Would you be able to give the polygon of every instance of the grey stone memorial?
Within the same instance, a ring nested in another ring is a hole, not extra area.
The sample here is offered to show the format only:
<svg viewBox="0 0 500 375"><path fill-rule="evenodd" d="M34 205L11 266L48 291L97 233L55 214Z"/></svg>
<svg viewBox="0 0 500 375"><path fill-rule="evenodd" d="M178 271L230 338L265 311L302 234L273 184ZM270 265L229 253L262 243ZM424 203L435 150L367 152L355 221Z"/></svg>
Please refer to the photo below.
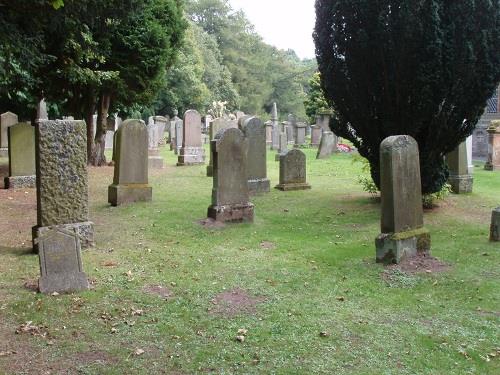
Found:
<svg viewBox="0 0 500 375"><path fill-rule="evenodd" d="M18 123L8 128L9 150L9 176L5 178L5 188L9 189L24 188L32 188L36 187L35 147L35 128L29 123Z"/></svg>
<svg viewBox="0 0 500 375"><path fill-rule="evenodd" d="M451 191L456 194L471 193L473 188L473 176L469 174L469 170L467 152L466 142L464 141L452 152L446 155L446 160L450 173L448 181L451 186Z"/></svg>
<svg viewBox="0 0 500 375"><path fill-rule="evenodd" d="M126 120L120 127L116 133L114 176L113 183L108 189L108 201L111 205L116 206L128 203L152 200L152 188L148 183L148 130L145 124L139 120Z"/></svg>
<svg viewBox="0 0 500 375"><path fill-rule="evenodd" d="M159 148L160 136L159 132L160 130L158 124L155 123L153 117L149 117L147 128L148 134L148 162L149 168L158 169L164 169L164 160L160 153Z"/></svg>
<svg viewBox="0 0 500 375"><path fill-rule="evenodd" d="M180 119L178 116L178 110L174 108L173 112L174 116L171 118L170 123L170 130L169 134L168 143L170 143L170 151L174 151L176 147L175 138L176 130L175 128L176 124Z"/></svg>
<svg viewBox="0 0 500 375"><path fill-rule="evenodd" d="M195 110L187 110L184 116L183 138L182 147L179 153L177 166L182 166L199 165L205 163L205 152L202 144L201 133L201 115Z"/></svg>
<svg viewBox="0 0 500 375"><path fill-rule="evenodd" d="M272 136L273 126L272 121L268 121L265 123L266 135L266 146L270 148L272 148Z"/></svg>
<svg viewBox="0 0 500 375"><path fill-rule="evenodd" d="M245 221L252 222L254 217L254 206L249 200L249 195L246 170L248 141L241 130L234 128L220 130L211 144L211 153L213 153L214 169L212 197L212 205L209 206L207 216L219 222L240 222Z"/></svg>
<svg viewBox="0 0 500 375"><path fill-rule="evenodd" d="M484 169L490 171L500 171L500 120L495 120L491 122L491 123L487 131L489 135L488 152L488 157Z"/></svg>
<svg viewBox="0 0 500 375"><path fill-rule="evenodd" d="M209 131L209 135L210 141L214 140L216 135L222 130L227 128L234 127L232 121L231 123L228 119L222 118L215 118L210 124ZM209 159L209 164L207 167L207 176L212 178L213 174L213 161L212 156L213 156L212 152L210 152Z"/></svg>
<svg viewBox="0 0 500 375"><path fill-rule="evenodd" d="M329 131L323 131L320 143L317 154L316 159L325 159L330 157L337 149L337 139L333 132Z"/></svg>
<svg viewBox="0 0 500 375"><path fill-rule="evenodd" d="M279 183L276 187L276 189L284 191L303 190L311 189L311 186L307 183L306 176L306 155L300 149L293 149L280 155L280 172Z"/></svg>
<svg viewBox="0 0 500 375"><path fill-rule="evenodd" d="M173 142L174 148L174 152L177 156L179 154L180 150L182 147L183 140L184 124L183 120L179 119L178 119L175 124L175 136Z"/></svg>
<svg viewBox="0 0 500 375"><path fill-rule="evenodd" d="M94 234L93 223L89 221L88 212L88 185L87 162L86 125L84 121L56 121L42 120L35 124L35 140L37 203L37 224L33 229L33 242L35 251L37 251L36 239L53 226L60 226L71 230L76 229L81 240L81 244L84 249L94 244Z"/></svg>
<svg viewBox="0 0 500 375"><path fill-rule="evenodd" d="M304 123L298 122L295 124L294 131L294 147L300 147L304 145L306 140L306 133L307 125Z"/></svg>
<svg viewBox="0 0 500 375"><path fill-rule="evenodd" d="M386 263L399 263L405 258L430 252L430 233L423 225L423 215L418 144L412 137L405 135L387 137L381 144L380 150L381 196L381 233L376 240L376 261Z"/></svg>
<svg viewBox="0 0 500 375"><path fill-rule="evenodd" d="M271 114L272 130L272 143L271 148L274 150L278 150L280 141L279 138L281 130L280 131L280 126L278 116L277 104L273 102L273 106Z"/></svg>
<svg viewBox="0 0 500 375"><path fill-rule="evenodd" d="M153 118L154 122L158 127L158 146L161 147L165 146L167 142L167 137L165 133L168 131L168 127L170 124L170 120L167 118L163 116L154 116Z"/></svg>
<svg viewBox="0 0 500 375"><path fill-rule="evenodd" d="M318 125L312 125L311 128L311 141L310 146L314 148L318 148L320 144L322 136L323 129Z"/></svg>
<svg viewBox="0 0 500 375"><path fill-rule="evenodd" d="M248 189L250 194L255 194L270 192L270 181L267 177L266 139L265 126L259 118L255 117L250 117L245 120L243 124L243 132L248 141L247 167L248 183Z"/></svg>
<svg viewBox="0 0 500 375"><path fill-rule="evenodd" d="M331 131L329 124L332 116L332 112L330 111L322 111L324 112L319 112L316 117L316 125L322 128L323 131Z"/></svg>
<svg viewBox="0 0 500 375"><path fill-rule="evenodd" d="M6 112L0 115L0 157L4 157L8 156L8 128L18 123L18 116L11 112Z"/></svg>
<svg viewBox="0 0 500 375"><path fill-rule="evenodd" d="M85 272L84 274L81 256L81 248L79 234L75 227L70 229L56 226L48 228L37 240L39 251L40 270L41 276L38 282L39 291L44 294L76 292L89 289L89 284Z"/></svg>
<svg viewBox="0 0 500 375"><path fill-rule="evenodd" d="M499 207L494 210L493 209L492 215L490 231L490 241L495 242L499 242L500 240L500 207Z"/></svg>
<svg viewBox="0 0 500 375"><path fill-rule="evenodd" d="M48 120L48 116L47 105L44 99L41 99L37 106L37 121L42 120Z"/></svg>
<svg viewBox="0 0 500 375"><path fill-rule="evenodd" d="M280 155L286 153L288 150L287 136L285 132L280 132L279 141L278 153L275 156L275 161L280 161Z"/></svg>

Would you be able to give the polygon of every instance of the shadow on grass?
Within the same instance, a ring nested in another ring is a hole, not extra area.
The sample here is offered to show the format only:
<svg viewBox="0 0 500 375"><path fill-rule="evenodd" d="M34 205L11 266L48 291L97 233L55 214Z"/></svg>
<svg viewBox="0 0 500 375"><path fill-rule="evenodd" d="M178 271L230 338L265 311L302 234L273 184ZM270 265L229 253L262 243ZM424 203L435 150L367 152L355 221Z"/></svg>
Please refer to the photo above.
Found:
<svg viewBox="0 0 500 375"><path fill-rule="evenodd" d="M37 254L33 252L33 250L31 247L27 248L28 247L17 248L0 246L0 257L3 255L12 255L20 257L23 256L36 256Z"/></svg>

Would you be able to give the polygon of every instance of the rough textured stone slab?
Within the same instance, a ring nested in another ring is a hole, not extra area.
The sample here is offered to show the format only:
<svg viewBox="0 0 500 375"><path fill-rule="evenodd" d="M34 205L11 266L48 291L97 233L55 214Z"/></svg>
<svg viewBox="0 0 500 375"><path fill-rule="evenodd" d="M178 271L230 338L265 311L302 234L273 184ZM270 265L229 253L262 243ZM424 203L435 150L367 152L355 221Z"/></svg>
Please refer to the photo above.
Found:
<svg viewBox="0 0 500 375"><path fill-rule="evenodd" d="M88 248L94 246L94 224L88 220L87 222L83 222L67 224L57 225L58 228L62 228L66 230L72 231L76 231L80 239L80 243L83 249ZM33 244L33 248L35 252L39 252L37 241L38 238L43 235L46 231L50 230L55 226L45 227L40 227L36 226L32 228Z"/></svg>
<svg viewBox="0 0 500 375"><path fill-rule="evenodd" d="M280 155L280 178L279 183L276 187L276 189L284 191L295 190L304 190L311 189L311 187L306 180L306 155L301 151L297 149L294 149Z"/></svg>
<svg viewBox="0 0 500 375"><path fill-rule="evenodd" d="M16 189L35 188L36 186L36 177L37 176L34 175L30 176L19 176L5 177L4 180L4 184L6 189Z"/></svg>
<svg viewBox="0 0 500 375"><path fill-rule="evenodd" d="M255 117L250 117L243 122L243 131L248 141L247 164L248 189L250 194L255 194L270 192L270 182L267 176L267 162L266 133L265 126L259 118Z"/></svg>
<svg viewBox="0 0 500 375"><path fill-rule="evenodd" d="M144 184L130 184L126 185L110 185L108 188L108 201L111 205L116 206L137 202L147 202L152 200L152 187L148 185Z"/></svg>
<svg viewBox="0 0 500 375"><path fill-rule="evenodd" d="M466 142L462 142L454 151L446 155L446 160L450 173L448 181L451 186L452 193L458 194L471 193L473 188L473 176L469 174L469 169Z"/></svg>
<svg viewBox="0 0 500 375"><path fill-rule="evenodd" d="M494 210L493 209L492 215L490 231L490 241L496 242L500 241L500 207L499 207Z"/></svg>
<svg viewBox="0 0 500 375"><path fill-rule="evenodd" d="M431 240L429 231L423 227L414 231L402 232L395 234L380 234L376 241L376 261L379 263L392 263L397 264L404 260L404 259L413 257L419 254L427 253L430 247Z"/></svg>

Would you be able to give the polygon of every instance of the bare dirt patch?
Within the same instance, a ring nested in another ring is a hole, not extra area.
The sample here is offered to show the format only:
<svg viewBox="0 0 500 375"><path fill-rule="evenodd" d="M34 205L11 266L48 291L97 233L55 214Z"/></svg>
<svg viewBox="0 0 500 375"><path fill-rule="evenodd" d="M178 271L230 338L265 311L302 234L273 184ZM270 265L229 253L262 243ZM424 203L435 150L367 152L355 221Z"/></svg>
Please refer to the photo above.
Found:
<svg viewBox="0 0 500 375"><path fill-rule="evenodd" d="M397 265L391 265L386 268L396 268L406 273L412 274L425 273L435 273L444 272L449 270L451 266L441 261L436 258L429 255L417 255L417 256L405 259L404 261Z"/></svg>
<svg viewBox="0 0 500 375"><path fill-rule="evenodd" d="M260 244L261 249L268 250L274 250L276 247L277 246L273 243L268 241L262 241Z"/></svg>
<svg viewBox="0 0 500 375"><path fill-rule="evenodd" d="M213 306L209 309L210 313L227 317L232 317L243 314L254 314L257 310L257 305L265 301L264 297L258 297L252 296L246 291L239 288L235 289L218 294L211 302Z"/></svg>
<svg viewBox="0 0 500 375"><path fill-rule="evenodd" d="M216 220L209 218L205 218L207 219L199 220L197 223L203 227L207 229L221 229L225 227L225 224L221 222L215 221Z"/></svg>
<svg viewBox="0 0 500 375"><path fill-rule="evenodd" d="M172 297L173 293L170 289L160 285L148 285L150 286L146 286L141 290L145 293L151 295L155 295L160 297L164 299L168 299Z"/></svg>

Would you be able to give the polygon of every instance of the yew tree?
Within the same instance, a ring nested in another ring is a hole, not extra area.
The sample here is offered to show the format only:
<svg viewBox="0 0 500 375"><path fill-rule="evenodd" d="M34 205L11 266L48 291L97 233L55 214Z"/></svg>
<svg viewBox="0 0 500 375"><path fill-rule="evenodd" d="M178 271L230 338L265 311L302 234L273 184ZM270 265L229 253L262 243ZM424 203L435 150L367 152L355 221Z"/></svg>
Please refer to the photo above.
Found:
<svg viewBox="0 0 500 375"><path fill-rule="evenodd" d="M379 186L379 146L382 140L390 135L407 134L415 138L419 144L423 193L439 192L449 175L443 157L472 133L485 108L486 103L500 80L500 0L316 0L317 18L314 37L323 90L329 103L334 107L336 116L329 125L337 135L349 139L369 161L374 182Z"/></svg>

